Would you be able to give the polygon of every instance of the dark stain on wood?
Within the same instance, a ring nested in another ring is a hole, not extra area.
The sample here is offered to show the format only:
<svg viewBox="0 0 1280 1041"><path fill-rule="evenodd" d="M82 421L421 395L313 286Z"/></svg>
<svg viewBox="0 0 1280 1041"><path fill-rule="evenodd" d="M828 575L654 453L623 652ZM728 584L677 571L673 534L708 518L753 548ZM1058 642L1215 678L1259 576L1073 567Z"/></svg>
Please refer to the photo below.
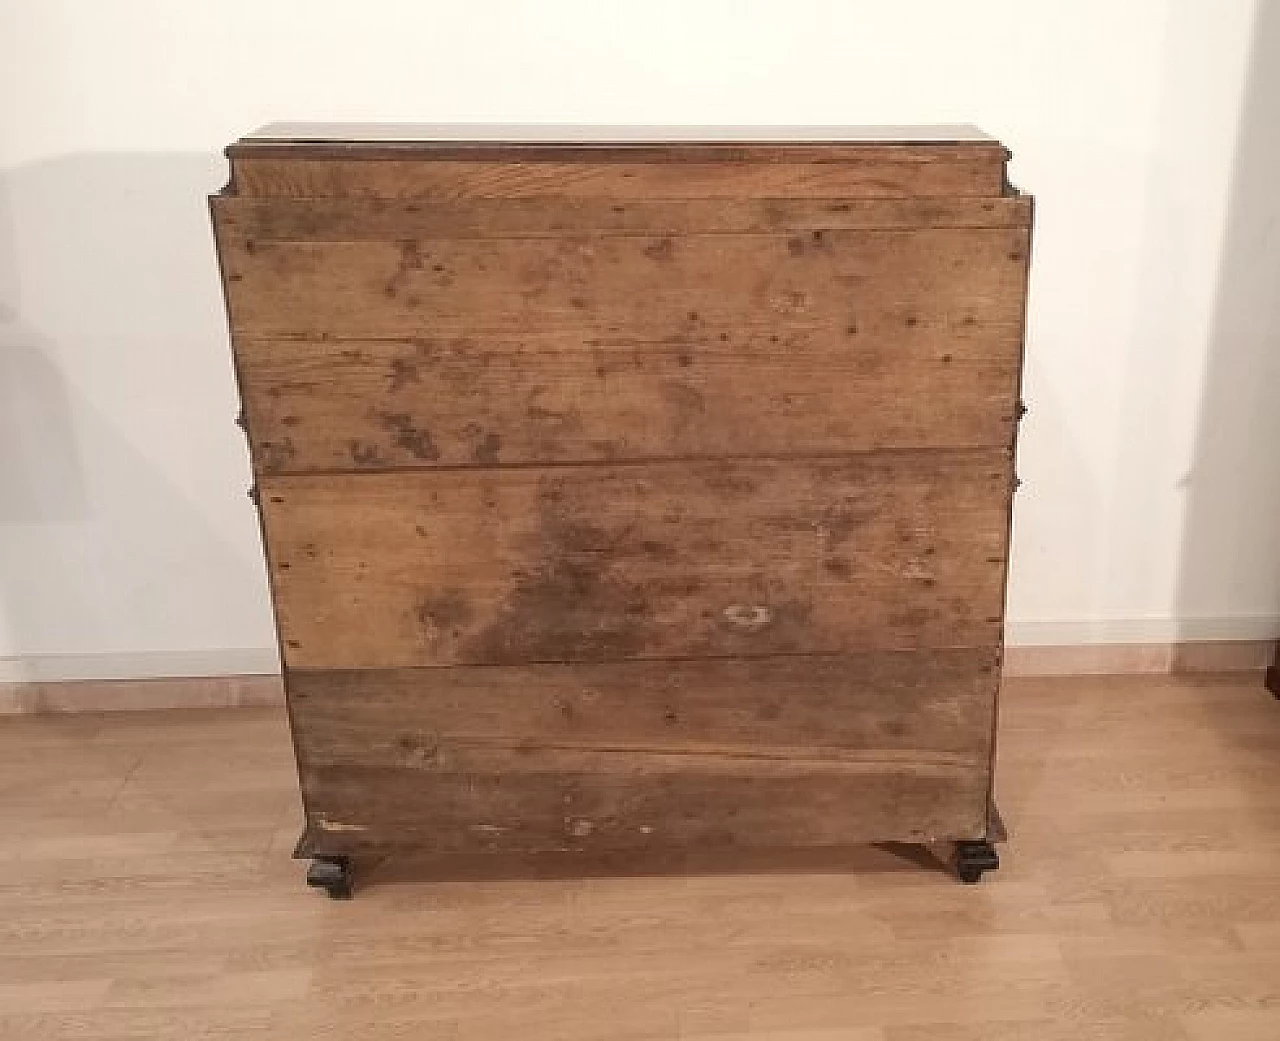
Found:
<svg viewBox="0 0 1280 1041"><path fill-rule="evenodd" d="M642 551L649 557L653 559L671 561L675 559L677 555L674 547L668 543L652 539L645 539L640 544Z"/></svg>
<svg viewBox="0 0 1280 1041"><path fill-rule="evenodd" d="M348 447L351 458L358 468L375 468L384 466L386 462L378 446L357 440L348 441Z"/></svg>
<svg viewBox="0 0 1280 1041"><path fill-rule="evenodd" d="M889 615L889 624L909 632L917 631L923 628L930 619L930 611L923 607L912 607L893 612Z"/></svg>
<svg viewBox="0 0 1280 1041"><path fill-rule="evenodd" d="M531 565L516 571L509 596L497 611L495 621L472 638L463 652L477 660L494 662L601 660L634 656L653 640L663 623L654 601L695 594L701 585L696 577L686 575L644 582L633 573L631 562L641 559L673 564L678 557L675 547L664 541L640 536L632 523L605 527L578 512L558 478L548 477L539 480L538 496L540 523L536 539L537 557Z"/></svg>
<svg viewBox="0 0 1280 1041"><path fill-rule="evenodd" d="M623 453L623 444L613 439L597 440L588 442L592 451L605 461L612 461L621 457Z"/></svg>
<svg viewBox="0 0 1280 1041"><path fill-rule="evenodd" d="M475 449L475 458L478 463L490 466L497 465L501 443L501 438L497 433L486 433Z"/></svg>
<svg viewBox="0 0 1280 1041"><path fill-rule="evenodd" d="M670 262L674 252L674 243L671 237L667 236L647 246L643 250L644 255L656 261L663 262Z"/></svg>
<svg viewBox="0 0 1280 1041"><path fill-rule="evenodd" d="M758 489L757 483L747 474L728 471L707 472L704 479L710 491L729 500L746 498L756 493ZM677 507L677 520L672 522L678 522L679 515Z"/></svg>
<svg viewBox="0 0 1280 1041"><path fill-rule="evenodd" d="M567 555L555 555L559 547L549 546L549 556L531 570L518 573L507 601L499 611L496 621L467 642L467 653L478 659L497 662L599 660L633 655L643 648L648 636L636 620L644 612L624 610L631 590L619 585L603 561L575 559Z"/></svg>
<svg viewBox="0 0 1280 1041"><path fill-rule="evenodd" d="M850 562L846 559L842 557L829 557L824 560L823 565L824 569L830 574L841 579L848 579L852 574L852 568Z"/></svg>
<svg viewBox="0 0 1280 1041"><path fill-rule="evenodd" d="M420 248L417 240L407 240L399 243L399 254L397 266L394 272L384 285L384 294L388 297L395 297L412 272L422 270L424 266L424 258L420 252Z"/></svg>
<svg viewBox="0 0 1280 1041"><path fill-rule="evenodd" d="M441 457L430 432L414 425L413 417L406 413L397 413L381 412L376 415L383 428L392 434L393 444L407 451L418 460L435 461Z"/></svg>
<svg viewBox="0 0 1280 1041"><path fill-rule="evenodd" d="M436 593L423 596L418 603L416 613L419 623L431 637L447 632L456 637L460 632L462 627L468 624L472 617L472 610L462 590L454 588L449 588Z"/></svg>
<svg viewBox="0 0 1280 1041"><path fill-rule="evenodd" d="M411 383L416 384L421 382L421 377L417 361L413 358L401 357L394 357L390 363L391 371L388 388L391 393L396 393Z"/></svg>
<svg viewBox="0 0 1280 1041"><path fill-rule="evenodd" d="M276 470L287 470L296 456L297 451L294 440L287 436L276 440L258 442L258 451L266 468Z"/></svg>
<svg viewBox="0 0 1280 1041"><path fill-rule="evenodd" d="M693 423L696 418L705 412L706 405L703 393L695 387L685 382L667 381L662 386L662 393L666 401L670 404L673 415L672 420L676 430L683 430Z"/></svg>
<svg viewBox="0 0 1280 1041"><path fill-rule="evenodd" d="M843 501L829 507L823 511L817 525L819 531L826 539L828 544L834 547L843 545L858 528L868 522L875 513L872 506L851 501Z"/></svg>

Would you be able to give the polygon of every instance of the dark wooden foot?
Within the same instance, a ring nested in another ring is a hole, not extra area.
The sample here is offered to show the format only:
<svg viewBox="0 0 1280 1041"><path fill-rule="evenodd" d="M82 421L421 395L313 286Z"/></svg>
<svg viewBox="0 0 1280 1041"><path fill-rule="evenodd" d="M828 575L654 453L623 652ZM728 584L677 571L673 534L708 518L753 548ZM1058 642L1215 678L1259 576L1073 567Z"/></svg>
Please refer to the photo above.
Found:
<svg viewBox="0 0 1280 1041"><path fill-rule="evenodd" d="M1274 664L1267 669L1265 676L1265 686L1275 697L1280 698L1280 664Z"/></svg>
<svg viewBox="0 0 1280 1041"><path fill-rule="evenodd" d="M326 856L316 855L306 875L306 885L325 889L331 899L347 899L353 895L353 874L351 860L348 856Z"/></svg>
<svg viewBox="0 0 1280 1041"><path fill-rule="evenodd" d="M977 841L961 841L956 843L955 852L955 865L958 878L965 884L977 884L984 872L997 869L1000 863L998 854L994 846L990 841L981 840Z"/></svg>

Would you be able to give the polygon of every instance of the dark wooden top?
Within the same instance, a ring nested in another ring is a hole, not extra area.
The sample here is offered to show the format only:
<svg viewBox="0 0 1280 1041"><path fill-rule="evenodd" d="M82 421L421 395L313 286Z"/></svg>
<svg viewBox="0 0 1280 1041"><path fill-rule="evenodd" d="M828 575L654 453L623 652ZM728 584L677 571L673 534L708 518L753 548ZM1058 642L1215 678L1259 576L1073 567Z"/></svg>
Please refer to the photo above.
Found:
<svg viewBox="0 0 1280 1041"><path fill-rule="evenodd" d="M459 124L277 124L269 125L232 144L225 153L232 162L231 194L299 198L498 198L597 197L651 199L740 198L998 197L1005 194L1006 148L975 127L634 126Z"/></svg>
<svg viewBox="0 0 1280 1041"><path fill-rule="evenodd" d="M500 161L678 162L687 161L823 162L868 161L887 155L927 162L946 161L948 157L984 153L1003 158L1008 154L998 140L971 126L869 127L835 126L626 126L515 124L390 124L272 123L236 141L226 151L228 158L340 160L414 159Z"/></svg>

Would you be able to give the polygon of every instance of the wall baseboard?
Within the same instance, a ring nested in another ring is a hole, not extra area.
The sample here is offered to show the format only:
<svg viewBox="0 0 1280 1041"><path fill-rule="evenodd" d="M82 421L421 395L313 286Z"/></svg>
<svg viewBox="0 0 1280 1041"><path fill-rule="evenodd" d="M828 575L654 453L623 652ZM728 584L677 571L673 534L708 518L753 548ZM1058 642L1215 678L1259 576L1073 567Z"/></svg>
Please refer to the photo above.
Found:
<svg viewBox="0 0 1280 1041"><path fill-rule="evenodd" d="M0 682L0 715L49 714L189 708L218 708L283 706L283 690L279 675L230 675L226 676L125 679L96 679L35 682Z"/></svg>
<svg viewBox="0 0 1280 1041"><path fill-rule="evenodd" d="M1002 673L1008 677L1114 675L1264 671L1271 665L1276 649L1275 641L1269 640L1239 640L1027 646L1006 646Z"/></svg>
<svg viewBox="0 0 1280 1041"><path fill-rule="evenodd" d="M229 675L16 681L0 681L0 716L189 708L275 707L283 705L283 689L278 674ZM1272 663L1276 645L1270 639L1171 643L1077 645L1073 646L1016 646L1006 648L1003 673L1007 677L1242 672L1264 672Z"/></svg>
<svg viewBox="0 0 1280 1041"><path fill-rule="evenodd" d="M280 672L278 653L274 647L250 647L179 651L111 652L89 652L70 654L37 654L0 658L0 684L38 684L68 681L93 681L221 677L238 676L273 676Z"/></svg>
<svg viewBox="0 0 1280 1041"><path fill-rule="evenodd" d="M1270 642L1280 638L1280 615L1260 614L1255 615L1148 617L1065 619L1033 619L1010 617L1006 618L1005 642L1010 648L1075 647L1101 645L1173 645L1227 642Z"/></svg>

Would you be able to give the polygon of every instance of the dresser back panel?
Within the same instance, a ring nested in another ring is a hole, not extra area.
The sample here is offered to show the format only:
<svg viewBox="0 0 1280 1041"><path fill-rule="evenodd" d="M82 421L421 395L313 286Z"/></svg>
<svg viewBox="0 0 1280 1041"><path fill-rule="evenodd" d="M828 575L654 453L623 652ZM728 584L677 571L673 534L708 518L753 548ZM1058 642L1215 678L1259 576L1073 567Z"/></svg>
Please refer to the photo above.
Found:
<svg viewBox="0 0 1280 1041"><path fill-rule="evenodd" d="M1007 187L1004 147L974 130L923 128L899 142L848 127L815 141L806 132L723 130L668 143L574 127L553 141L461 140L459 128L374 128L364 140L311 140L335 128L280 127L230 147L231 182L211 203L268 562L307 824L303 853L614 851L710 846L793 846L988 838L1032 202Z"/></svg>

